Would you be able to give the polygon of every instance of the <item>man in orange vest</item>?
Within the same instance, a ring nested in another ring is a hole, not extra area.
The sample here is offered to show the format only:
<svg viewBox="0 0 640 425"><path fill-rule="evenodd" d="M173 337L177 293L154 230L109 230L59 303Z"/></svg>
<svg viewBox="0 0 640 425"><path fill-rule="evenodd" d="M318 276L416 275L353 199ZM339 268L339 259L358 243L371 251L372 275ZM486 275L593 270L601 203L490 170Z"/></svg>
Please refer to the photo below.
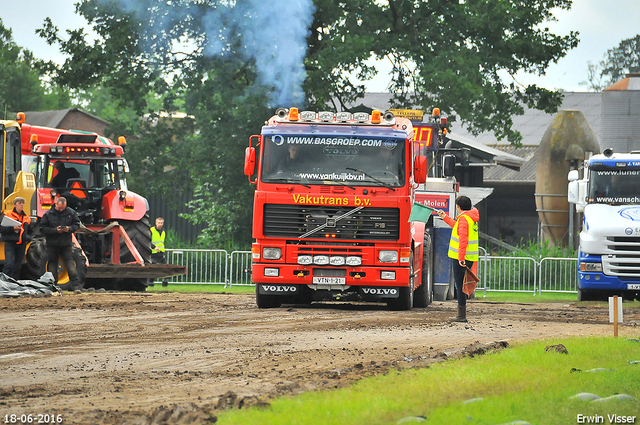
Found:
<svg viewBox="0 0 640 425"><path fill-rule="evenodd" d="M455 318L450 319L451 322L467 322L466 315L466 301L468 297L462 290L465 272L467 268L471 268L474 262L477 262L479 258L479 233L478 229L479 213L477 208L472 208L472 203L469 197L465 196L458 196L455 201L457 213L457 219L453 219L442 210L438 210L438 214L449 226L453 227L449 247L448 257L451 258L453 275L457 294L458 308L458 312Z"/></svg>
<svg viewBox="0 0 640 425"><path fill-rule="evenodd" d="M20 270L25 254L25 249L27 244L32 238L30 225L31 221L30 217L24 211L25 199L21 197L16 197L13 202L14 206L13 211L7 211L3 214L21 224L13 226L0 226L0 231L4 245L4 250L5 260L3 270L4 274L17 280L20 276Z"/></svg>

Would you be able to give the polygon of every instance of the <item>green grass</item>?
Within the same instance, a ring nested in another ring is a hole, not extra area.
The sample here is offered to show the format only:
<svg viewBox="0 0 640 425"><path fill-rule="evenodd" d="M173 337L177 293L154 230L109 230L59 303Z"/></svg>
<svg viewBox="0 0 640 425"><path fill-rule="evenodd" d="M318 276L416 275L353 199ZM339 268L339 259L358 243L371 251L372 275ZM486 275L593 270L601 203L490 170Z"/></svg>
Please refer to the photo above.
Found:
<svg viewBox="0 0 640 425"><path fill-rule="evenodd" d="M225 287L221 284L170 284L164 288L159 282L152 287L147 287L146 292L165 292L188 293L251 293L251 294L255 293L255 286L237 286Z"/></svg>
<svg viewBox="0 0 640 425"><path fill-rule="evenodd" d="M543 302L575 302L577 299L577 294L573 293L545 293L535 296L531 293L505 292L497 292L487 291L487 298L483 297L484 292L480 290L476 294L476 300L480 301L536 303ZM147 288L147 292L172 292L189 293L193 292L214 293L255 293L255 286L238 286L224 287L224 285L212 284L170 284L166 287L162 287L160 283L156 283L155 286Z"/></svg>
<svg viewBox="0 0 640 425"><path fill-rule="evenodd" d="M365 379L343 389L308 393L297 396L273 400L269 408L227 411L220 414L217 423L222 425L243 424L318 424L355 425L396 424L402 418L421 416L427 417L425 424L501 424L521 420L534 424L575 424L578 414L604 416L604 423L608 423L607 414L636 416L635 424L640 421L640 364L630 364L627 360L640 360L640 343L619 338L573 338L529 343L471 359L467 358L433 365L429 368L408 370L403 372L393 371L386 375ZM606 397L617 393L631 395L635 400L612 400L601 403L578 400L569 397L584 391ZM569 355L544 351L545 345L561 343L567 347ZM613 369L605 372L589 373L585 371L597 368ZM468 403L464 401L481 397L479 401ZM571 373L572 367L584 371Z"/></svg>
<svg viewBox="0 0 640 425"><path fill-rule="evenodd" d="M577 293L566 293L544 292L540 294L533 295L533 292L505 292L487 291L486 297L484 297L484 291L478 289L475 299L481 301L504 302L534 303L563 302L577 302Z"/></svg>

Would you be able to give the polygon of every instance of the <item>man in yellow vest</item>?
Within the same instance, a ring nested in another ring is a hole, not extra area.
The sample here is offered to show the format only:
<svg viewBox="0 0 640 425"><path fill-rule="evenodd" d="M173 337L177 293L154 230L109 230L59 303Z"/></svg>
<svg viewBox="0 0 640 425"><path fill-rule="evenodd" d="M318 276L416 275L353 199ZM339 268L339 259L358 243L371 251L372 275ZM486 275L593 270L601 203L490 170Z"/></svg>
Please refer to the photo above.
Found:
<svg viewBox="0 0 640 425"><path fill-rule="evenodd" d="M166 234L164 230L163 231L164 220L161 216L155 219L155 227L150 228L152 237L151 238L152 246L151 263L157 263L166 264L165 247L165 240ZM168 279L163 277L162 286L164 287L168 286Z"/></svg>
<svg viewBox="0 0 640 425"><path fill-rule="evenodd" d="M466 269L472 267L474 262L478 262L479 256L478 233L478 227L479 213L476 207L472 209L472 204L470 198L463 196L458 196L455 201L457 213L456 221L443 211L439 210L438 214L449 226L453 227L449 246L448 257L452 259L452 266L454 279L457 295L458 309L456 318L449 319L453 322L467 322L466 315L466 301L468 297L462 290L463 282Z"/></svg>

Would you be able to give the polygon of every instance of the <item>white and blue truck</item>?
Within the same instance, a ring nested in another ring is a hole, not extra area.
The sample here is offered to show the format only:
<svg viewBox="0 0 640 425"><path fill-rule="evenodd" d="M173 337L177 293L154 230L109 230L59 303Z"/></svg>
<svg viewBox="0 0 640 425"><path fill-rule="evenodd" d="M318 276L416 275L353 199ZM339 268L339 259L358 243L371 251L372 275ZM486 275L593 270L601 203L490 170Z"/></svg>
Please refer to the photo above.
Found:
<svg viewBox="0 0 640 425"><path fill-rule="evenodd" d="M619 295L629 300L640 299L640 150L629 153L615 153L610 149L605 149L603 154L594 155L585 161L581 179L579 170L569 171L568 201L576 205L576 211L583 213L582 229L580 233L577 290L578 288L578 301L602 300L611 295Z"/></svg>

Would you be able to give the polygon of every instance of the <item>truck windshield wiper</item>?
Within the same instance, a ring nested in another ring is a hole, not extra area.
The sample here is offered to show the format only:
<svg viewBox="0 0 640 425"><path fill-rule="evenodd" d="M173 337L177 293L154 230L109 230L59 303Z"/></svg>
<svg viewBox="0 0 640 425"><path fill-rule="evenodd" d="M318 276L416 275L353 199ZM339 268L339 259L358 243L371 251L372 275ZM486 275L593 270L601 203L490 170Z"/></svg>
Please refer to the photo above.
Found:
<svg viewBox="0 0 640 425"><path fill-rule="evenodd" d="M265 183L280 182L295 184L299 184L308 188L312 187L308 185L301 182L290 179L284 178L270 178L267 180L263 180Z"/></svg>
<svg viewBox="0 0 640 425"><path fill-rule="evenodd" d="M395 191L395 188L394 188L389 184L375 177L374 177L367 173L359 169L348 167L346 169L351 171L358 172L363 174L367 177L376 182L379 183L385 187L394 191Z"/></svg>

